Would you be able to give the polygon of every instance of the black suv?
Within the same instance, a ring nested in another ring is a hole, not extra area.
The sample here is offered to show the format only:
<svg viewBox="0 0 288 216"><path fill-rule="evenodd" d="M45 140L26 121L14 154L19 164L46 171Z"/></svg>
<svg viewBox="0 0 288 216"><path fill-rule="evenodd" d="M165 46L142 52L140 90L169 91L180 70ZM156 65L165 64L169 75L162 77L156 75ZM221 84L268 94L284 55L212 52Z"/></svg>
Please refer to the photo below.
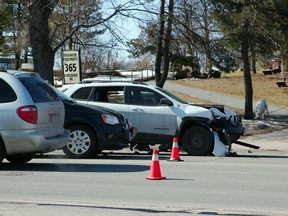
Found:
<svg viewBox="0 0 288 216"><path fill-rule="evenodd" d="M65 118L64 127L70 130L70 138L68 144L63 149L64 153L69 157L74 158L89 158L104 150L120 150L128 146L129 141L136 135L136 128L132 126L122 114L103 107L86 105L80 104L56 89L55 89L58 95L63 101L65 108Z"/></svg>

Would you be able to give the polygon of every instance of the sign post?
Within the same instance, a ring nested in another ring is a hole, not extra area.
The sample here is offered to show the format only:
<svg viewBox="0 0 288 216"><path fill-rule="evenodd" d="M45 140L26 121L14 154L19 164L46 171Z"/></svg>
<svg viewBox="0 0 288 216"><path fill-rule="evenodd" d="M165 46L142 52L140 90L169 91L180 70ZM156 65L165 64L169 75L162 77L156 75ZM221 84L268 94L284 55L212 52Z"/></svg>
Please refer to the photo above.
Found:
<svg viewBox="0 0 288 216"><path fill-rule="evenodd" d="M67 50L62 52L62 60L64 79L64 83L67 84L71 84L76 83L81 81L81 77L80 58L80 54L79 50Z"/></svg>

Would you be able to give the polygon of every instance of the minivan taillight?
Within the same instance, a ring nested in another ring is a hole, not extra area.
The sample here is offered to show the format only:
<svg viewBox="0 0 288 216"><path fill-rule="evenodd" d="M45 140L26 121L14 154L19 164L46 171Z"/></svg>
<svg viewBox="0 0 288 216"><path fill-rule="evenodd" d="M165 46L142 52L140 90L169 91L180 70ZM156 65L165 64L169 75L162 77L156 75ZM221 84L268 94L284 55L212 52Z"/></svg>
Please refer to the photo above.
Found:
<svg viewBox="0 0 288 216"><path fill-rule="evenodd" d="M17 113L20 118L27 122L32 124L36 124L38 119L38 114L36 106L32 105L28 106L22 106L18 108L17 109Z"/></svg>

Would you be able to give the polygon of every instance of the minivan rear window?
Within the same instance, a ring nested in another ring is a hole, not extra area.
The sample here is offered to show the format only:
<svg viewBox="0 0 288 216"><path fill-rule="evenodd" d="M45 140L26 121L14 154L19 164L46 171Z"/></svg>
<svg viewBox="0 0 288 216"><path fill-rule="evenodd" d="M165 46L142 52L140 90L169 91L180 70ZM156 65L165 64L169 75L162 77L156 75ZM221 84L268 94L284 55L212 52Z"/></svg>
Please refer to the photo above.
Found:
<svg viewBox="0 0 288 216"><path fill-rule="evenodd" d="M52 88L54 88L51 86L42 79L38 77L26 77L24 78L19 78L19 79L27 89L29 92L32 98L35 103L48 102L54 102L62 100L60 98L55 92Z"/></svg>

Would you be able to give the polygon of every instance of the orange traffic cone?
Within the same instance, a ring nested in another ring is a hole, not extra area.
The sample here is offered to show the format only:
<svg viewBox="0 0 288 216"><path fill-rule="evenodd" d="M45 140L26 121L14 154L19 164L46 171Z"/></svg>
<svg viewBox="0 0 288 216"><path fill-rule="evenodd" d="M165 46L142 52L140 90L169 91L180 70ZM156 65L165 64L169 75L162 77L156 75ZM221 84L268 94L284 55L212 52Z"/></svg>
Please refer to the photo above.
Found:
<svg viewBox="0 0 288 216"><path fill-rule="evenodd" d="M151 165L150 170L150 176L146 177L146 179L151 180L161 180L166 178L166 177L161 176L160 164L158 154L159 150L158 149L154 149L153 152Z"/></svg>
<svg viewBox="0 0 288 216"><path fill-rule="evenodd" d="M171 155L170 159L167 161L184 161L180 159L178 144L178 139L175 137L173 140L173 144L172 148Z"/></svg>

